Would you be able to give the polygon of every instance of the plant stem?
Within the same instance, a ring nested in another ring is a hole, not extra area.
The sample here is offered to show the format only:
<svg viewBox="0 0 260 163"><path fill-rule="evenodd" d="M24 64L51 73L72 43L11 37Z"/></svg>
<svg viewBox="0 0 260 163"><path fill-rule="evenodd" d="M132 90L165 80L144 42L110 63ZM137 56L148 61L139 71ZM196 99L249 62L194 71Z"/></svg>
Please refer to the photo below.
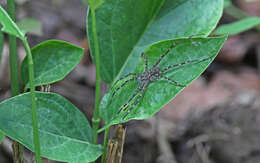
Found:
<svg viewBox="0 0 260 163"><path fill-rule="evenodd" d="M9 51L10 55L9 62L10 60L11 85L11 92L12 96L15 96L19 94L20 92L19 86L18 73L18 67L17 50L17 46L16 37L11 35L8 35L9 41ZM16 21L16 17L15 6L14 0L8 0L8 13L10 17L11 17L14 22Z"/></svg>
<svg viewBox="0 0 260 163"><path fill-rule="evenodd" d="M100 63L99 52L98 37L97 39L96 25L95 10L90 8L91 12L92 20L92 29L94 40L95 57L96 71L96 82L95 99L95 105L94 114L92 120L93 130L94 136L93 143L96 144L97 142L98 133L97 132L99 126L100 120L99 110L100 96Z"/></svg>
<svg viewBox="0 0 260 163"><path fill-rule="evenodd" d="M41 163L40 150L40 143L38 129L38 122L36 106L35 90L34 79L34 69L32 56L30 48L28 43L26 39L26 38L22 40L23 43L26 51L29 70L29 78L30 88L31 98L32 116L33 129L34 147L36 155L36 161L37 163Z"/></svg>
<svg viewBox="0 0 260 163"><path fill-rule="evenodd" d="M106 159L105 161L107 152L108 139L109 133L109 128L106 128L105 130L104 141L103 145L104 147L104 151L102 157L102 163L105 163Z"/></svg>
<svg viewBox="0 0 260 163"><path fill-rule="evenodd" d="M19 82L18 75L18 68L17 49L17 41L15 36L9 35L8 34L9 42L9 59L10 65L11 83L11 95L14 96L20 94ZM13 159L15 163L22 163L23 161L23 146L17 142L15 141L14 140L13 147ZM7 10L9 15L14 22L16 21L16 17L15 2L14 0L8 0L7 6Z"/></svg>

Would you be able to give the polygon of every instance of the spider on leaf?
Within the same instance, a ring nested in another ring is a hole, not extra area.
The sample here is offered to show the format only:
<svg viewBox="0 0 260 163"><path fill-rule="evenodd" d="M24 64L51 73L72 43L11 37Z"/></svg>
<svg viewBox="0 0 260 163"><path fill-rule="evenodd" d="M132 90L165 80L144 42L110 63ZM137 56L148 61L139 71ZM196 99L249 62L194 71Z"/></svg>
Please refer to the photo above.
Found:
<svg viewBox="0 0 260 163"><path fill-rule="evenodd" d="M116 119L118 115L122 112L126 112L123 117L122 119L125 120L125 119L129 113L133 110L140 101L144 95L145 92L150 84L159 80L164 80L175 86L180 87L186 87L186 85L181 84L174 80L169 78L165 75L168 71L183 65L191 63L198 63L209 60L212 56L201 59L188 60L177 64L172 65L168 65L168 66L164 68L160 68L159 65L163 59L170 51L172 49L177 45L174 41L171 46L167 49L165 53L160 56L155 63L150 69L149 67L149 63L147 55L144 53L142 53L141 57L143 57L145 62L145 67L144 72L140 73L130 73L118 79L113 85L111 89L112 90L112 94L109 101L113 101L111 100L119 90L123 87L128 83L133 81L137 81L137 88L135 91L125 104L122 105L116 113L116 116L111 119L110 122ZM116 85L121 81L122 81L122 83L118 86ZM125 80L127 77L131 77L129 79Z"/></svg>

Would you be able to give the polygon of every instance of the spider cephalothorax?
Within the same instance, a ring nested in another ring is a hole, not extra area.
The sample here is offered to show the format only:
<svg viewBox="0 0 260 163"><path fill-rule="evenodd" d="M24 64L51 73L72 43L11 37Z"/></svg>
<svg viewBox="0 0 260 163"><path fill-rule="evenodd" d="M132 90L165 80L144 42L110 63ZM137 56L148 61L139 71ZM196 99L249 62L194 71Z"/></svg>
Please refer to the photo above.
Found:
<svg viewBox="0 0 260 163"><path fill-rule="evenodd" d="M144 72L145 73L137 74L137 79L142 82L143 81L147 81L151 82L155 81L159 79L161 74L160 73L160 68L156 66L154 67L152 67L151 69L147 69L149 70Z"/></svg>
<svg viewBox="0 0 260 163"><path fill-rule="evenodd" d="M205 61L211 58L212 57L209 57L201 59L188 60L180 63L179 64L169 65L165 68L162 69L158 66L162 60L176 44L174 43L173 43L164 54L163 53L151 68L149 68L148 61L148 59L145 53L142 53L141 57L144 57L145 64L145 68L144 72L140 73L130 73L119 79L115 82L112 88L112 96L110 97L110 101L111 103L112 99L117 92L128 83L132 81L137 81L138 85L137 89L133 94L131 97L129 97L128 101L120 107L117 113L118 114L122 111L128 110L127 111L127 112L123 117L123 119L127 116L130 111L139 103L143 96L146 89L148 88L149 84L155 82L159 80L164 80L175 86L181 87L185 87L187 85L180 84L176 81L167 77L165 75L168 71L180 66L190 63L196 63ZM121 81L123 82L118 86L116 85ZM113 88L117 86L117 87L118 88L114 89ZM117 117L115 117L111 120L113 120Z"/></svg>

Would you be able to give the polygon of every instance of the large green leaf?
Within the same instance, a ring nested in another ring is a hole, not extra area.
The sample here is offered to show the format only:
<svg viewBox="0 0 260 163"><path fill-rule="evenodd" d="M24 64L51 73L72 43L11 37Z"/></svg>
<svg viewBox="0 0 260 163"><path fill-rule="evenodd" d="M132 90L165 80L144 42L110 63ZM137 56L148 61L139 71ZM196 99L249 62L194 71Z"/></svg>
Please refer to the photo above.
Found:
<svg viewBox="0 0 260 163"><path fill-rule="evenodd" d="M208 35L215 27L222 14L223 6L223 0L165 0L145 0L141 1L131 0L106 0L102 6L96 10L97 24L97 30L99 38L100 51L101 73L102 79L106 82L111 83L120 76L133 71L139 62L140 54L150 45L159 41L176 38L184 37L188 37L192 35ZM93 39L91 22L92 23L90 12L88 18L88 33L91 52L94 53Z"/></svg>
<svg viewBox="0 0 260 163"><path fill-rule="evenodd" d="M21 31L18 27L12 20L4 9L0 6L0 22L3 26L1 30L7 33L15 36L23 40L24 38L25 40L25 32Z"/></svg>
<svg viewBox="0 0 260 163"><path fill-rule="evenodd" d="M149 69L153 66L158 58L174 43L176 44L163 59L160 63L159 66L161 70L170 65L178 64L187 61L196 60L196 61L180 66L166 72L164 75L182 85L186 86L189 84L199 76L215 58L227 37L218 37L216 38L198 38L178 40L170 40L157 43L148 48L145 52L147 54L149 62ZM122 83L131 78L131 76L118 82L108 94L106 94L101 103L101 115L107 126L114 124L125 122L131 119L144 119L151 116L158 111L179 93L184 87L174 85L163 79L158 80L149 84L138 104L133 109L129 114L126 114L130 107L127 108L126 111L122 111L118 114L119 109L127 102L138 88L138 82L140 85L140 81L134 80L121 87ZM136 73L140 73L144 72L144 60L141 61L135 71ZM116 88L120 88L113 97L111 96ZM129 107L137 100L137 96L130 104ZM121 118L127 115L124 120Z"/></svg>
<svg viewBox="0 0 260 163"><path fill-rule="evenodd" d="M38 116L41 151L41 155L48 158L60 161L75 163L83 163L95 160L102 154L102 147L99 145L95 145L90 143L93 139L93 135L92 130L86 118L76 107L67 100L58 94L50 93L36 92L36 100ZM24 145L31 150L34 151L31 111L30 93L26 93L6 100L0 104L0 131L1 131L8 136Z"/></svg>
<svg viewBox="0 0 260 163"><path fill-rule="evenodd" d="M248 17L230 24L226 24L222 25L219 27L217 29L214 33L220 35L227 34L234 35L245 31L255 27L255 26L260 25L260 18L258 17Z"/></svg>
<svg viewBox="0 0 260 163"><path fill-rule="evenodd" d="M2 52L4 44L3 34L0 30L0 60L1 62Z"/></svg>
<svg viewBox="0 0 260 163"><path fill-rule="evenodd" d="M34 64L35 80L35 86L37 86L49 84L56 82L62 79L78 64L81 59L83 55L83 49L62 41L52 40L50 41L46 41L36 46L32 49L32 55ZM27 56L23 61L21 67L21 76L23 83L28 85L29 80L28 82L29 77L28 75L28 71Z"/></svg>

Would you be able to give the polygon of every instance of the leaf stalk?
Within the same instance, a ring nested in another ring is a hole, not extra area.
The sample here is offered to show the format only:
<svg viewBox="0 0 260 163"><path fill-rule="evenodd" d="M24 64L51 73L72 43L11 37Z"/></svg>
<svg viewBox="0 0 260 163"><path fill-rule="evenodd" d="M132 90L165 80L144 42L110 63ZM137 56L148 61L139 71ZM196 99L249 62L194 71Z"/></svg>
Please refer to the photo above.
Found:
<svg viewBox="0 0 260 163"><path fill-rule="evenodd" d="M98 38L96 28L96 24L95 9L90 8L92 19L92 29L94 40L95 57L96 71L96 81L95 98L95 103L94 114L92 119L93 131L94 135L93 142L95 145L97 142L98 132L97 132L100 122L100 111L99 107L100 99L100 64L99 49Z"/></svg>
<svg viewBox="0 0 260 163"><path fill-rule="evenodd" d="M28 59L29 77L30 88L31 100L32 115L33 131L33 135L34 147L36 155L36 161L37 163L41 163L40 150L40 144L38 128L38 122L36 106L36 100L37 100L35 96L35 92L34 77L34 69L32 56L30 48L28 43L25 37L22 41L25 48Z"/></svg>

